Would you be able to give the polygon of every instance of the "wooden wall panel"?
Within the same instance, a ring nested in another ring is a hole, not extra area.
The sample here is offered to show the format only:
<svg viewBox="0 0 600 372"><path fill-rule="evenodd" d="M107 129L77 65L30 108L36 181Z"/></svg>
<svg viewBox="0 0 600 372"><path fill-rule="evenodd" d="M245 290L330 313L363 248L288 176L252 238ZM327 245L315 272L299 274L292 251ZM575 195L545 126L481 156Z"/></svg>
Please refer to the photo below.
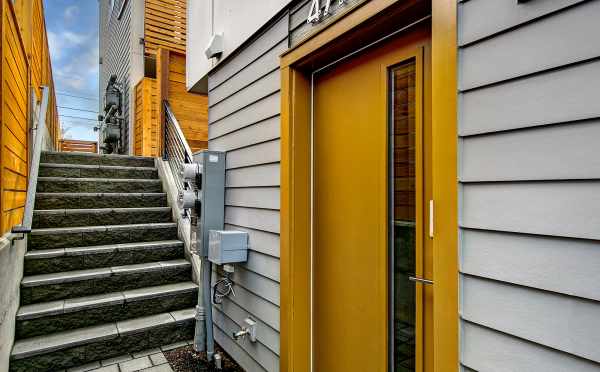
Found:
<svg viewBox="0 0 600 372"><path fill-rule="evenodd" d="M43 0L24 0L14 3L9 0L0 0L1 37L0 48L0 82L1 86L0 95L0 235L6 233L15 225L22 221L26 197L29 160L31 150L29 129L32 121L30 117L31 106L30 99L33 91L37 101L41 99L40 85L50 86L50 99L45 123L50 137L47 142L51 149L58 147L60 131L48 41L44 19Z"/></svg>
<svg viewBox="0 0 600 372"><path fill-rule="evenodd" d="M185 70L186 62L185 55L171 52L169 60L169 70L168 101L179 123L183 133L192 151L194 152L208 148L208 97L204 95L187 92L185 80Z"/></svg>
<svg viewBox="0 0 600 372"><path fill-rule="evenodd" d="M26 196L28 161L28 137L27 133L28 123L27 119L28 107L28 62L24 44L21 38L17 20L12 3L7 0L2 0L1 12L2 22L1 63L0 122L0 137L0 212L1 216L0 227L0 235L10 230L12 226L21 222L23 214Z"/></svg>
<svg viewBox="0 0 600 372"><path fill-rule="evenodd" d="M185 54L186 48L186 0L145 0L145 7L144 37L145 55L155 55L159 47Z"/></svg>
<svg viewBox="0 0 600 372"><path fill-rule="evenodd" d="M159 128L158 114L159 104L156 79L148 78L144 78L135 86L134 121L134 149L135 155L157 157L160 153L159 144L160 126Z"/></svg>

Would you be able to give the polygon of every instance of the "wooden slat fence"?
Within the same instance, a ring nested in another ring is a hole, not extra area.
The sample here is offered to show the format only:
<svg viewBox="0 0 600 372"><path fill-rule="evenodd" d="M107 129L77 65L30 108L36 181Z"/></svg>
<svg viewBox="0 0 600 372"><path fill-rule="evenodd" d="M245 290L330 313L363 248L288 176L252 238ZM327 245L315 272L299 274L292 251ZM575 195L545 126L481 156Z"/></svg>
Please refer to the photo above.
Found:
<svg viewBox="0 0 600 372"><path fill-rule="evenodd" d="M98 143L95 141L91 141L68 139L61 139L59 143L60 143L60 151L67 152L76 152L97 153L98 151Z"/></svg>
<svg viewBox="0 0 600 372"><path fill-rule="evenodd" d="M145 55L156 55L157 49L161 47L167 49L185 54L186 48L186 0L145 0L144 40L145 50Z"/></svg>

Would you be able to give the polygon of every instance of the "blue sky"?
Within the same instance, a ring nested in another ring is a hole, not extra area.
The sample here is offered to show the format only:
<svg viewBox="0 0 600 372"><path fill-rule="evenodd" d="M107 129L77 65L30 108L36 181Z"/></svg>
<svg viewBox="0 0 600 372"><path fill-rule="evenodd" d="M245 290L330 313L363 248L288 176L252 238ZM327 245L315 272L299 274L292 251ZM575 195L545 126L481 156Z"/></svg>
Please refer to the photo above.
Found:
<svg viewBox="0 0 600 372"><path fill-rule="evenodd" d="M59 114L68 116L83 117L93 119L97 118L98 104L98 63L99 59L98 50L98 0L44 0L47 30L54 78L57 94L58 105L66 108L59 107ZM92 121L65 117L61 116L61 124L67 138L90 140L97 140L97 134L93 131L93 127L96 123ZM86 99L69 96L61 93L92 98ZM94 111L93 112L73 110L68 108Z"/></svg>

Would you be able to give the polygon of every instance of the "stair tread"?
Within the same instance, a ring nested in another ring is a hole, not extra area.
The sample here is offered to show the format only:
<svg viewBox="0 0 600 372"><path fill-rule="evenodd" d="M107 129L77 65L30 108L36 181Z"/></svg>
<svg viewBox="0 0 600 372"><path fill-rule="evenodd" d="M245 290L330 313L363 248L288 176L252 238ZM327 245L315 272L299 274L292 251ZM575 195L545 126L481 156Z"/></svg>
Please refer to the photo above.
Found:
<svg viewBox="0 0 600 372"><path fill-rule="evenodd" d="M84 164L60 163L40 163L40 167L57 168L74 168L97 169L106 169L125 170L129 170L133 171L138 170L148 170L150 169L157 170L156 166L148 167L129 166L107 165Z"/></svg>
<svg viewBox="0 0 600 372"><path fill-rule="evenodd" d="M134 243L121 243L105 245L61 248L37 250L33 250L26 252L25 257L26 260L37 259L44 259L65 256L71 256L92 254L114 252L123 252L127 251L149 249L157 247L174 247L183 246L183 242L180 240L165 240L163 241L140 242Z"/></svg>
<svg viewBox="0 0 600 372"><path fill-rule="evenodd" d="M85 193L75 192L58 192L54 193L50 192L45 193L41 192L40 193L36 193L36 197L49 197L72 196L104 196L108 197L125 196L129 197L150 196L166 196L166 192L146 192L136 193L134 192L130 193L108 192L90 192Z"/></svg>
<svg viewBox="0 0 600 372"><path fill-rule="evenodd" d="M135 183L133 182L154 183L159 183L163 182L158 178L154 179L147 179L125 178L121 179L117 178L93 178L88 177L84 178L70 177L38 177L38 181L57 182L65 182L69 181L74 182L128 182Z"/></svg>
<svg viewBox="0 0 600 372"><path fill-rule="evenodd" d="M26 305L20 307L16 316L17 321L26 320L66 313L84 310L90 308L106 306L121 303L137 301L193 291L199 287L195 283L188 281L171 284L155 286L90 296Z"/></svg>
<svg viewBox="0 0 600 372"><path fill-rule="evenodd" d="M165 207L135 207L113 208L88 208L66 209L46 209L34 210L33 214L46 215L76 214L94 213L98 213L99 214L112 212L119 213L144 212L166 211L171 210L171 207L167 206Z"/></svg>
<svg viewBox="0 0 600 372"><path fill-rule="evenodd" d="M101 154L85 152L73 152L51 151L43 151L42 154L51 154L49 155L55 154L64 156L79 157L83 156L84 157L104 158L132 160L139 160L154 159L153 157L130 155L108 154Z"/></svg>
<svg viewBox="0 0 600 372"><path fill-rule="evenodd" d="M54 284L94 279L99 279L109 277L118 274L123 274L145 272L164 270L178 267L191 266L190 262L184 259L176 259L178 260L162 261L130 265L70 271L36 275L22 277L21 285L24 287L33 287Z"/></svg>
<svg viewBox="0 0 600 372"><path fill-rule="evenodd" d="M181 322L193 319L195 311L193 308L175 311L122 321L108 323L96 326L81 328L73 330L29 338L16 341L11 352L11 359L16 360L65 349L100 341L108 340L134 333L141 332L152 328Z"/></svg>
<svg viewBox="0 0 600 372"><path fill-rule="evenodd" d="M172 222L166 222L164 223L152 223L138 224L116 225L107 225L87 226L75 227L53 228L42 228L32 229L31 234L33 235L56 234L66 234L80 232L93 232L110 231L125 230L144 229L153 228L176 227L178 223Z"/></svg>

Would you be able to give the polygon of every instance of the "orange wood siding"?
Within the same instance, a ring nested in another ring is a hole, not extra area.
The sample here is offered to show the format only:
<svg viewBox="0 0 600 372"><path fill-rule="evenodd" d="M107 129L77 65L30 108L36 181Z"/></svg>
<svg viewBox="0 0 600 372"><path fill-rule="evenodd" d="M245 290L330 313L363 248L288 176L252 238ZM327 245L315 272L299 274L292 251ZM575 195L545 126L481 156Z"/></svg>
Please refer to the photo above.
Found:
<svg viewBox="0 0 600 372"><path fill-rule="evenodd" d="M157 53L157 78L143 78L135 87L134 120L134 151L136 155L151 156L160 156L162 139L161 110L161 97L168 101L190 147L193 152L208 148L208 99L206 95L187 92L185 82L185 55L170 51L165 54L161 47Z"/></svg>
<svg viewBox="0 0 600 372"><path fill-rule="evenodd" d="M144 38L145 52L146 55L155 55L159 47L182 53L186 52L186 0L145 0Z"/></svg>
<svg viewBox="0 0 600 372"><path fill-rule="evenodd" d="M154 157L159 156L159 140L160 130L158 116L158 111L159 105L156 79L150 78L144 78L135 86L134 123L134 141L135 139L134 151L135 155L144 156L150 156Z"/></svg>
<svg viewBox="0 0 600 372"><path fill-rule="evenodd" d="M0 208L1 212L0 234L4 234L13 226L21 222L23 214L26 196L28 165L28 136L27 132L28 124L28 63L23 41L21 40L17 20L11 2L7 0L2 0L1 12L2 26L2 40L1 44L2 66L0 70L2 87L0 92L1 102L0 108L1 116L0 152L1 164L1 180L0 184L1 194Z"/></svg>
<svg viewBox="0 0 600 372"><path fill-rule="evenodd" d="M31 123L31 89L35 90L37 101L42 97L38 86L45 85L50 87L50 98L46 122L53 147L58 145L60 129L56 104L42 0L19 0L14 6L11 0L0 0L1 37L0 42L0 54L2 62L0 69L0 80L1 84L0 99L0 234L6 233L15 225L22 221L26 196L30 152L32 151L29 131Z"/></svg>
<svg viewBox="0 0 600 372"><path fill-rule="evenodd" d="M61 139L60 142L60 151L65 152L76 152L97 153L98 151L97 142L95 141L76 140L68 139Z"/></svg>
<svg viewBox="0 0 600 372"><path fill-rule="evenodd" d="M171 52L169 60L169 70L168 101L178 121L184 135L192 151L194 152L208 148L208 97L204 95L186 92L186 74L185 70L186 62L185 55Z"/></svg>

